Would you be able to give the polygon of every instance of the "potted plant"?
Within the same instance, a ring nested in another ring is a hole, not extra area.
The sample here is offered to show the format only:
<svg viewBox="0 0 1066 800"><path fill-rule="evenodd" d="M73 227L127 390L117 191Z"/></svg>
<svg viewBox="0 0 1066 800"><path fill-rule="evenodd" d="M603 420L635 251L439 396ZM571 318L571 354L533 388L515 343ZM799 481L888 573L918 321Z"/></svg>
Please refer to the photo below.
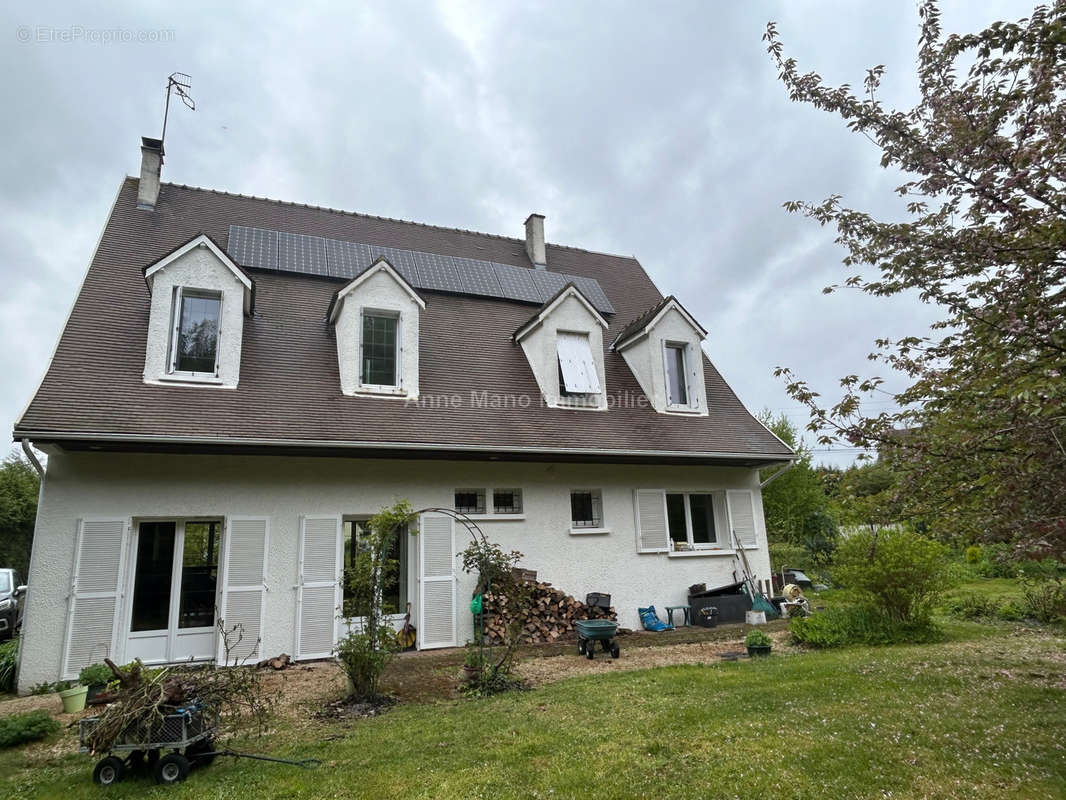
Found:
<svg viewBox="0 0 1066 800"><path fill-rule="evenodd" d="M481 649L475 643L471 642L466 644L463 669L464 679L467 683L475 682L481 675L484 665L483 655Z"/></svg>
<svg viewBox="0 0 1066 800"><path fill-rule="evenodd" d="M753 630L747 634L745 642L749 657L762 656L766 656L770 654L772 645L772 641L768 635L760 630Z"/></svg>
<svg viewBox="0 0 1066 800"><path fill-rule="evenodd" d="M100 695L106 692L108 682L115 677L109 667L101 662L84 667L79 674L79 683L87 688L86 704L91 704Z"/></svg>
<svg viewBox="0 0 1066 800"><path fill-rule="evenodd" d="M86 696L88 691L88 687L80 685L75 685L72 687L58 692L62 705L63 713L76 713L84 710L86 702Z"/></svg>

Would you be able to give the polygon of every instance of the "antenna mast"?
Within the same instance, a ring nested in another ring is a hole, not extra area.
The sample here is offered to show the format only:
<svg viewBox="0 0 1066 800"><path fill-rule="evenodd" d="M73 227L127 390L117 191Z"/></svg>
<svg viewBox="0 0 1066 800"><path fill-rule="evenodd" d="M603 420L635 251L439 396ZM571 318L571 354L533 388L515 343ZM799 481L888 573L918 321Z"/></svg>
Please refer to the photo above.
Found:
<svg viewBox="0 0 1066 800"><path fill-rule="evenodd" d="M166 91L166 98L163 127L160 142L160 148L162 151L166 131L171 93L176 92L186 106L191 110L195 110L195 103L188 92L191 86L191 77L185 73L175 72L169 76Z"/></svg>

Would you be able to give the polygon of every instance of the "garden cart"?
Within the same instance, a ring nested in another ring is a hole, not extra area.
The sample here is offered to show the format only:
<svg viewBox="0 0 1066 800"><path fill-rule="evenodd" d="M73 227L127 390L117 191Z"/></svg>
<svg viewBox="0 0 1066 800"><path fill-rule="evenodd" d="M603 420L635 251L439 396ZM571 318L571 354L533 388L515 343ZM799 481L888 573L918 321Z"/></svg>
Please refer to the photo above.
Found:
<svg viewBox="0 0 1066 800"><path fill-rule="evenodd" d="M610 652L612 658L618 658L620 654L620 649L615 639L618 627L616 622L604 619L596 619L594 620L579 620L575 621L578 638L578 652L591 660L594 656L596 642L600 642L604 652Z"/></svg>

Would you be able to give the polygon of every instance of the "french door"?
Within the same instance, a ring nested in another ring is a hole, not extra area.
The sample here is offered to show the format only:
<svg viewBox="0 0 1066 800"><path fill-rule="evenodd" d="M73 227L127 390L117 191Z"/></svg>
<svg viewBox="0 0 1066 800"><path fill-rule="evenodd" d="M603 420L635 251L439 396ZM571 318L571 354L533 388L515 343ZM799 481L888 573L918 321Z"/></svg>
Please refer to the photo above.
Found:
<svg viewBox="0 0 1066 800"><path fill-rule="evenodd" d="M131 543L131 581L127 619L125 660L139 658L145 663L166 663L207 660L215 658L215 627L218 596L218 563L223 525L220 519L180 520L139 521Z"/></svg>

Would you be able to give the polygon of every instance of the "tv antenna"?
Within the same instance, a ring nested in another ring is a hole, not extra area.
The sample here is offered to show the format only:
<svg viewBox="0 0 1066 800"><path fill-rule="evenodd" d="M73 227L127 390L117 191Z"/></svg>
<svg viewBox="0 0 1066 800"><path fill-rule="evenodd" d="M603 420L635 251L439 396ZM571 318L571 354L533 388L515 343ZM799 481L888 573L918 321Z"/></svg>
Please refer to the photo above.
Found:
<svg viewBox="0 0 1066 800"><path fill-rule="evenodd" d="M167 86L164 119L160 144L160 150L165 139L170 100L172 92L176 93L189 110L195 110L195 103L188 92L191 86L191 77L185 73L175 72L169 76Z"/></svg>

